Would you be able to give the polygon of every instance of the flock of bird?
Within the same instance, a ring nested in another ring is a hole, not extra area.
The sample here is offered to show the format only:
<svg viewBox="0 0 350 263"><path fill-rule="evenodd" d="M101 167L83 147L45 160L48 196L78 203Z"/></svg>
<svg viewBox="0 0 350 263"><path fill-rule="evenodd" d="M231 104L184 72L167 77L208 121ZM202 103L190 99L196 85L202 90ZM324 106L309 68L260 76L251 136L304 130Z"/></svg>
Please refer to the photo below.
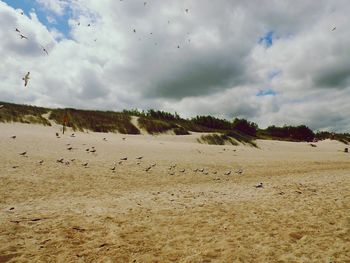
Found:
<svg viewBox="0 0 350 263"><path fill-rule="evenodd" d="M167 169L167 174L173 176L177 174L175 173L182 174L198 174L207 175L211 174L214 175L218 175L218 171L212 171L210 173L207 169L203 168L188 169L182 168L178 168L177 164L171 164ZM117 173L117 167L122 165L131 160L127 157L121 157L118 161L114 162L112 166L108 169L113 173ZM69 166L73 163L76 163L76 159L58 158L55 163L66 165L64 166ZM240 168L233 170L229 170L223 173L224 176L230 176L234 174L239 175L243 175L244 171ZM152 163L140 169L146 173L151 172L157 165L156 163ZM97 153L95 145L85 149L86 154L92 154L96 155ZM140 166L143 164L142 161L144 158L144 156L139 156L135 158L136 166ZM77 150L79 148L73 148L72 144L66 144L67 151ZM84 161L86 162L81 162L81 166L85 168L89 168L89 161ZM28 151L19 152L19 156L24 157L28 157ZM259 183L259 184L254 186L257 188L263 188L263 183ZM40 166L44 164L44 160L41 160L36 163ZM69 136L75 139L76 135L74 133ZM14 135L10 138L14 140L18 137ZM56 138L59 139L61 138L57 132L56 134ZM11 167L14 169L20 168L17 164L16 166ZM219 181L221 178L214 178L215 181ZM103 141L107 141L107 139L103 137ZM124 140L126 139L122 138Z"/></svg>
<svg viewBox="0 0 350 263"><path fill-rule="evenodd" d="M29 40L27 36L22 33L20 29L16 28L15 27L15 32L17 32L18 33L21 40ZM24 81L24 86L27 87L30 77L29 79L30 72L26 72L28 73L21 79ZM44 47L45 46L40 45L40 49L48 56L49 54L48 50ZM187 7L184 11L187 13L189 13L189 9ZM144 7L145 6L149 3L146 2L143 2ZM81 22L79 22L78 21L77 26L81 26ZM87 27L91 27L91 23L89 23L88 22ZM136 33L136 29L134 27L133 32ZM177 45L177 48L180 49L180 45ZM24 12L21 12L21 15L24 15ZM188 39L188 42L191 42L191 39ZM96 40L98 39L94 39L94 42L98 41ZM153 35L153 32L151 32L150 35ZM155 45L159 44L156 41ZM168 20L168 25L170 22L170 20ZM124 0L120 0L121 3ZM140 37L139 40L141 40ZM59 0L61 1L63 0Z"/></svg>

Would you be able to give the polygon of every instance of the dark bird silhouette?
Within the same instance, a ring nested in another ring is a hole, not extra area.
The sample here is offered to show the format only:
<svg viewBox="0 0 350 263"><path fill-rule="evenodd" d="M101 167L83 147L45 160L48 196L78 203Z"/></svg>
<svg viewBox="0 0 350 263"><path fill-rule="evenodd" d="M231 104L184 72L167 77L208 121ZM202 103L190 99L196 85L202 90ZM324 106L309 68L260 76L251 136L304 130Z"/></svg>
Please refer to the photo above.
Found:
<svg viewBox="0 0 350 263"><path fill-rule="evenodd" d="M39 165L41 165L45 162L42 160L41 160L39 161Z"/></svg>
<svg viewBox="0 0 350 263"><path fill-rule="evenodd" d="M116 169L115 165L114 167L110 168L112 169L110 170L114 172Z"/></svg>
<svg viewBox="0 0 350 263"><path fill-rule="evenodd" d="M20 34L21 39L29 39L27 37L22 34Z"/></svg>
<svg viewBox="0 0 350 263"><path fill-rule="evenodd" d="M27 151L23 152L18 155L25 156L27 153Z"/></svg>
<svg viewBox="0 0 350 263"><path fill-rule="evenodd" d="M136 158L138 160L140 160L144 158L141 156Z"/></svg>
<svg viewBox="0 0 350 263"><path fill-rule="evenodd" d="M331 30L334 31L336 30L336 27L335 27Z"/></svg>
<svg viewBox="0 0 350 263"><path fill-rule="evenodd" d="M89 152L94 153L96 152L96 149L93 149Z"/></svg>
<svg viewBox="0 0 350 263"><path fill-rule="evenodd" d="M86 25L89 27L92 25L90 24Z"/></svg>
<svg viewBox="0 0 350 263"><path fill-rule="evenodd" d="M21 79L24 81L24 86L26 87L28 84L30 77L29 78L30 72L29 72L25 75L26 76Z"/></svg>
<svg viewBox="0 0 350 263"><path fill-rule="evenodd" d="M65 162L64 161L64 159L62 158L57 160L56 161L56 162L61 163Z"/></svg>
<svg viewBox="0 0 350 263"><path fill-rule="evenodd" d="M86 162L81 165L86 168L88 166L88 162Z"/></svg>
<svg viewBox="0 0 350 263"><path fill-rule="evenodd" d="M16 139L16 136L15 135L10 137L13 139Z"/></svg>
<svg viewBox="0 0 350 263"><path fill-rule="evenodd" d="M67 148L67 150L71 151L73 148L74 147L71 147Z"/></svg>
<svg viewBox="0 0 350 263"><path fill-rule="evenodd" d="M14 30L19 33L20 33L20 30L17 28Z"/></svg>
<svg viewBox="0 0 350 263"><path fill-rule="evenodd" d="M42 51L46 53L48 56L49 54L46 48L42 46L41 47Z"/></svg>
<svg viewBox="0 0 350 263"><path fill-rule="evenodd" d="M107 139L105 138L103 138L103 141L107 141Z"/></svg>
<svg viewBox="0 0 350 263"><path fill-rule="evenodd" d="M124 161L125 161L129 158L126 157L124 157L119 160Z"/></svg>
<svg viewBox="0 0 350 263"><path fill-rule="evenodd" d="M136 29L133 29L133 32L136 33Z"/></svg>

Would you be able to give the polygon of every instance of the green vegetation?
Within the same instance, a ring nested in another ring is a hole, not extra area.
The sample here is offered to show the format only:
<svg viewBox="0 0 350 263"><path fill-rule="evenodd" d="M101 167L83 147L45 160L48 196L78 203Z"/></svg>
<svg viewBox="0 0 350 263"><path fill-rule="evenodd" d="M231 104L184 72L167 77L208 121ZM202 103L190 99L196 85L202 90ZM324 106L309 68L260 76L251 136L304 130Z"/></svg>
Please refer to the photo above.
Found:
<svg viewBox="0 0 350 263"><path fill-rule="evenodd" d="M345 144L350 144L350 134L348 133L333 133L324 131L320 131L315 134L315 138L318 140L324 140L326 139L337 140Z"/></svg>
<svg viewBox="0 0 350 263"><path fill-rule="evenodd" d="M235 140L228 136L224 134L210 134L206 135L202 135L198 140L199 143L214 145L226 145L224 144L238 145L238 144Z"/></svg>
<svg viewBox="0 0 350 263"><path fill-rule="evenodd" d="M177 135L187 135L191 132L197 132L214 133L209 135L204 135L199 139L202 143L215 144L237 144L238 142L256 147L255 139L266 139L292 141L303 141L310 142L314 140L321 140L328 139L337 140L346 144L350 144L350 133L333 133L324 131L315 133L305 125L295 126L285 126L281 127L271 126L265 129L259 129L258 125L245 119L235 119L231 121L210 116L199 116L189 119L183 119L176 113L172 114L167 112L154 110L142 111L136 109L128 110L121 112L84 110L70 109L51 109L39 107L0 102L4 107L0 109L0 122L12 122L33 123L51 126L49 121L42 116L49 113L49 118L61 126L66 115L67 120L67 126L79 131L88 130L96 132L117 132L125 134L140 134L138 128L133 125L131 121L131 116L138 116L138 123L140 128L144 129L151 134L158 134L170 131Z"/></svg>
<svg viewBox="0 0 350 263"><path fill-rule="evenodd" d="M265 130L261 130L260 134L263 138L270 139L281 139L289 141L302 141L311 142L315 138L315 134L314 133L311 129L304 125L299 125L301 126L286 126L282 127L270 126L266 129Z"/></svg>
<svg viewBox="0 0 350 263"><path fill-rule="evenodd" d="M50 120L54 120L57 124L62 124L65 117L67 115L68 122L67 126L80 131L86 130L90 130L96 132L117 132L124 134L140 134L140 130L131 123L131 116L121 113L114 112L108 111L109 112L95 111L86 110L66 109L56 109L51 111L49 118Z"/></svg>
<svg viewBox="0 0 350 263"><path fill-rule="evenodd" d="M28 123L39 124L47 126L51 126L50 122L45 119L42 115L48 113L49 110L41 107L30 106L24 105L19 105L10 103L0 102L0 104L5 106L0 110L0 122L13 122Z"/></svg>

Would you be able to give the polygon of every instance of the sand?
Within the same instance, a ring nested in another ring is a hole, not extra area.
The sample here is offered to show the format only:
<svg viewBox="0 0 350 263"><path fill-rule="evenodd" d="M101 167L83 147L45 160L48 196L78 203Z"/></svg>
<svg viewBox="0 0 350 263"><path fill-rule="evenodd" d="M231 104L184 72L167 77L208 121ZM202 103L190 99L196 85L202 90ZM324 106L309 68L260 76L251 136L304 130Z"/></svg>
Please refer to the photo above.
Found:
<svg viewBox="0 0 350 263"><path fill-rule="evenodd" d="M70 136L72 131L56 139L57 128L23 124L0 124L0 262L328 262L350 262L350 155L342 152L346 145L333 141L318 142L315 148L306 143L267 141L258 141L259 148L244 146L211 146L197 143L198 133L187 136L162 135L158 136L142 135L136 136L116 134L86 133L75 132L75 137ZM93 147L97 150L94 154L85 150ZM23 151L27 151L27 157L19 156ZM129 160L117 164L125 156ZM264 188L255 188L262 181ZM81 165L88 162L86 169ZM63 163L56 162L63 157Z"/></svg>

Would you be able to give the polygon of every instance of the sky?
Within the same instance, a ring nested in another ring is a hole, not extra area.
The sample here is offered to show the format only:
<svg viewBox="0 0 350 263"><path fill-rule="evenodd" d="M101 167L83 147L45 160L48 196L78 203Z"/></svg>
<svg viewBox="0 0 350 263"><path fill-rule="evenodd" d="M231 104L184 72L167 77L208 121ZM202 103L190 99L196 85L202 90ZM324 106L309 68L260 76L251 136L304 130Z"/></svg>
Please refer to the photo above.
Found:
<svg viewBox="0 0 350 263"><path fill-rule="evenodd" d="M211 115L230 120L236 117L256 122L262 128L272 125L296 125L305 124L315 130L350 132L350 30L350 6L347 0L250 0L180 0L174 1L150 0L0 0L0 101L19 103L50 107L68 107L119 111L125 109L155 109L178 113L183 117L192 117L198 115ZM30 71L29 85L25 88L22 78ZM28 38L21 39L20 34Z"/></svg>

